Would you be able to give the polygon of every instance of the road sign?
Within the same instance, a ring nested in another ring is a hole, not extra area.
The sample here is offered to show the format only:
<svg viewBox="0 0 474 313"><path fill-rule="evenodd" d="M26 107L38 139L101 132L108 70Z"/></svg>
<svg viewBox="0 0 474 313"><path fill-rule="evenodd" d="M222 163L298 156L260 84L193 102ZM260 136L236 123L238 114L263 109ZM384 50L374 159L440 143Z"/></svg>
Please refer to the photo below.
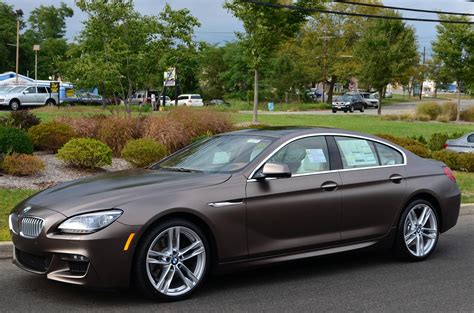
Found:
<svg viewBox="0 0 474 313"><path fill-rule="evenodd" d="M164 86L168 87L171 86L175 86L176 76L176 68L172 67L173 68L168 68L167 71L164 72Z"/></svg>
<svg viewBox="0 0 474 313"><path fill-rule="evenodd" d="M68 98L72 98L74 95L74 89L67 89L66 91L66 95Z"/></svg>
<svg viewBox="0 0 474 313"><path fill-rule="evenodd" d="M60 86L59 82L51 82L50 85L51 93L59 93Z"/></svg>

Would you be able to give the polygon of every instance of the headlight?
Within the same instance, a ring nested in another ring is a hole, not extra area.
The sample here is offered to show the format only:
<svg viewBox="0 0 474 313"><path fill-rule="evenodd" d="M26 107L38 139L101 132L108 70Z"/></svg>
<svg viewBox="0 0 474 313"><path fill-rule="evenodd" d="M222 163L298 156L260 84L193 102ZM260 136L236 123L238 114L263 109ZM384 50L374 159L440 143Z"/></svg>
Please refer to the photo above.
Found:
<svg viewBox="0 0 474 313"><path fill-rule="evenodd" d="M343 104L348 105L352 104L350 103L352 102L346 102Z"/></svg>
<svg viewBox="0 0 474 313"><path fill-rule="evenodd" d="M116 209L104 211L91 213L82 214L72 217L66 220L59 225L58 228L61 232L65 233L86 234L95 232L106 227L112 223L122 215L123 211L121 210Z"/></svg>

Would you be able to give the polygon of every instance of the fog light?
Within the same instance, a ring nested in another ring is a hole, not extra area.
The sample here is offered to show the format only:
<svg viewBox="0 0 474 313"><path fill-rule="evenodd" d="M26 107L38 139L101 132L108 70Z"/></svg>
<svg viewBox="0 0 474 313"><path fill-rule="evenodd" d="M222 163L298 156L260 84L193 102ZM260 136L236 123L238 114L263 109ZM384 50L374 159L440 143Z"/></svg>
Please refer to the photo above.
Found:
<svg viewBox="0 0 474 313"><path fill-rule="evenodd" d="M71 254L61 255L61 260L67 261L84 262L89 262L89 259L86 257L82 255Z"/></svg>

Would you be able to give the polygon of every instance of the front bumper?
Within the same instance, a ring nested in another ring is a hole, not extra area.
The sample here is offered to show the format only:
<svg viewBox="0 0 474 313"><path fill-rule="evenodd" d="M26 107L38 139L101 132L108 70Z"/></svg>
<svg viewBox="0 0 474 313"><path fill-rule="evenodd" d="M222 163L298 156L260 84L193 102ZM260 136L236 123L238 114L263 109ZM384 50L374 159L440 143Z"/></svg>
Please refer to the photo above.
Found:
<svg viewBox="0 0 474 313"><path fill-rule="evenodd" d="M340 104L333 104L332 107L333 110L350 110L350 105Z"/></svg>
<svg viewBox="0 0 474 313"><path fill-rule="evenodd" d="M14 254L13 263L24 270L38 274L46 275L48 279L74 284L101 287L125 287L129 285L131 268L136 240L133 240L128 250L124 252L124 247L130 233L135 233L139 232L139 226L128 226L116 221L104 229L92 234L82 235L59 234L50 230L56 228L56 222L64 219L61 214L55 213L46 218L44 228L37 238L31 239L12 232L12 239L14 246Z"/></svg>

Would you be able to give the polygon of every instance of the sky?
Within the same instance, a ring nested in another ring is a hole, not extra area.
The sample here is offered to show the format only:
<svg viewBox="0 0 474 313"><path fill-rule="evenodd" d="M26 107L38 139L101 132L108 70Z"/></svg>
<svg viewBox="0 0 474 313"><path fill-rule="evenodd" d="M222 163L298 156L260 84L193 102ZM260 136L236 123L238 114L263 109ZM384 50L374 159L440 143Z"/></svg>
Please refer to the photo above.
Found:
<svg viewBox="0 0 474 313"><path fill-rule="evenodd" d="M224 0L135 0L135 5L138 11L144 14L158 14L162 9L166 2L176 9L188 8L194 16L198 18L201 23L201 27L196 30L196 39L218 44L222 44L235 39L234 31L242 31L242 26L240 21L231 15L223 6ZM465 0L383 0L384 5L422 9L448 11L470 13L474 13L474 2ZM431 53L431 43L436 37L435 23L412 22L408 21L406 23L415 27L419 43L420 51L426 46L428 58ZM72 40L80 32L85 15L75 6L73 0L62 0L70 6L74 8L74 17L67 19L67 39ZM61 0L2 0L17 9L21 9L25 12L26 18L31 10L40 5L59 5ZM437 15L402 11L402 16L409 17L436 18Z"/></svg>

